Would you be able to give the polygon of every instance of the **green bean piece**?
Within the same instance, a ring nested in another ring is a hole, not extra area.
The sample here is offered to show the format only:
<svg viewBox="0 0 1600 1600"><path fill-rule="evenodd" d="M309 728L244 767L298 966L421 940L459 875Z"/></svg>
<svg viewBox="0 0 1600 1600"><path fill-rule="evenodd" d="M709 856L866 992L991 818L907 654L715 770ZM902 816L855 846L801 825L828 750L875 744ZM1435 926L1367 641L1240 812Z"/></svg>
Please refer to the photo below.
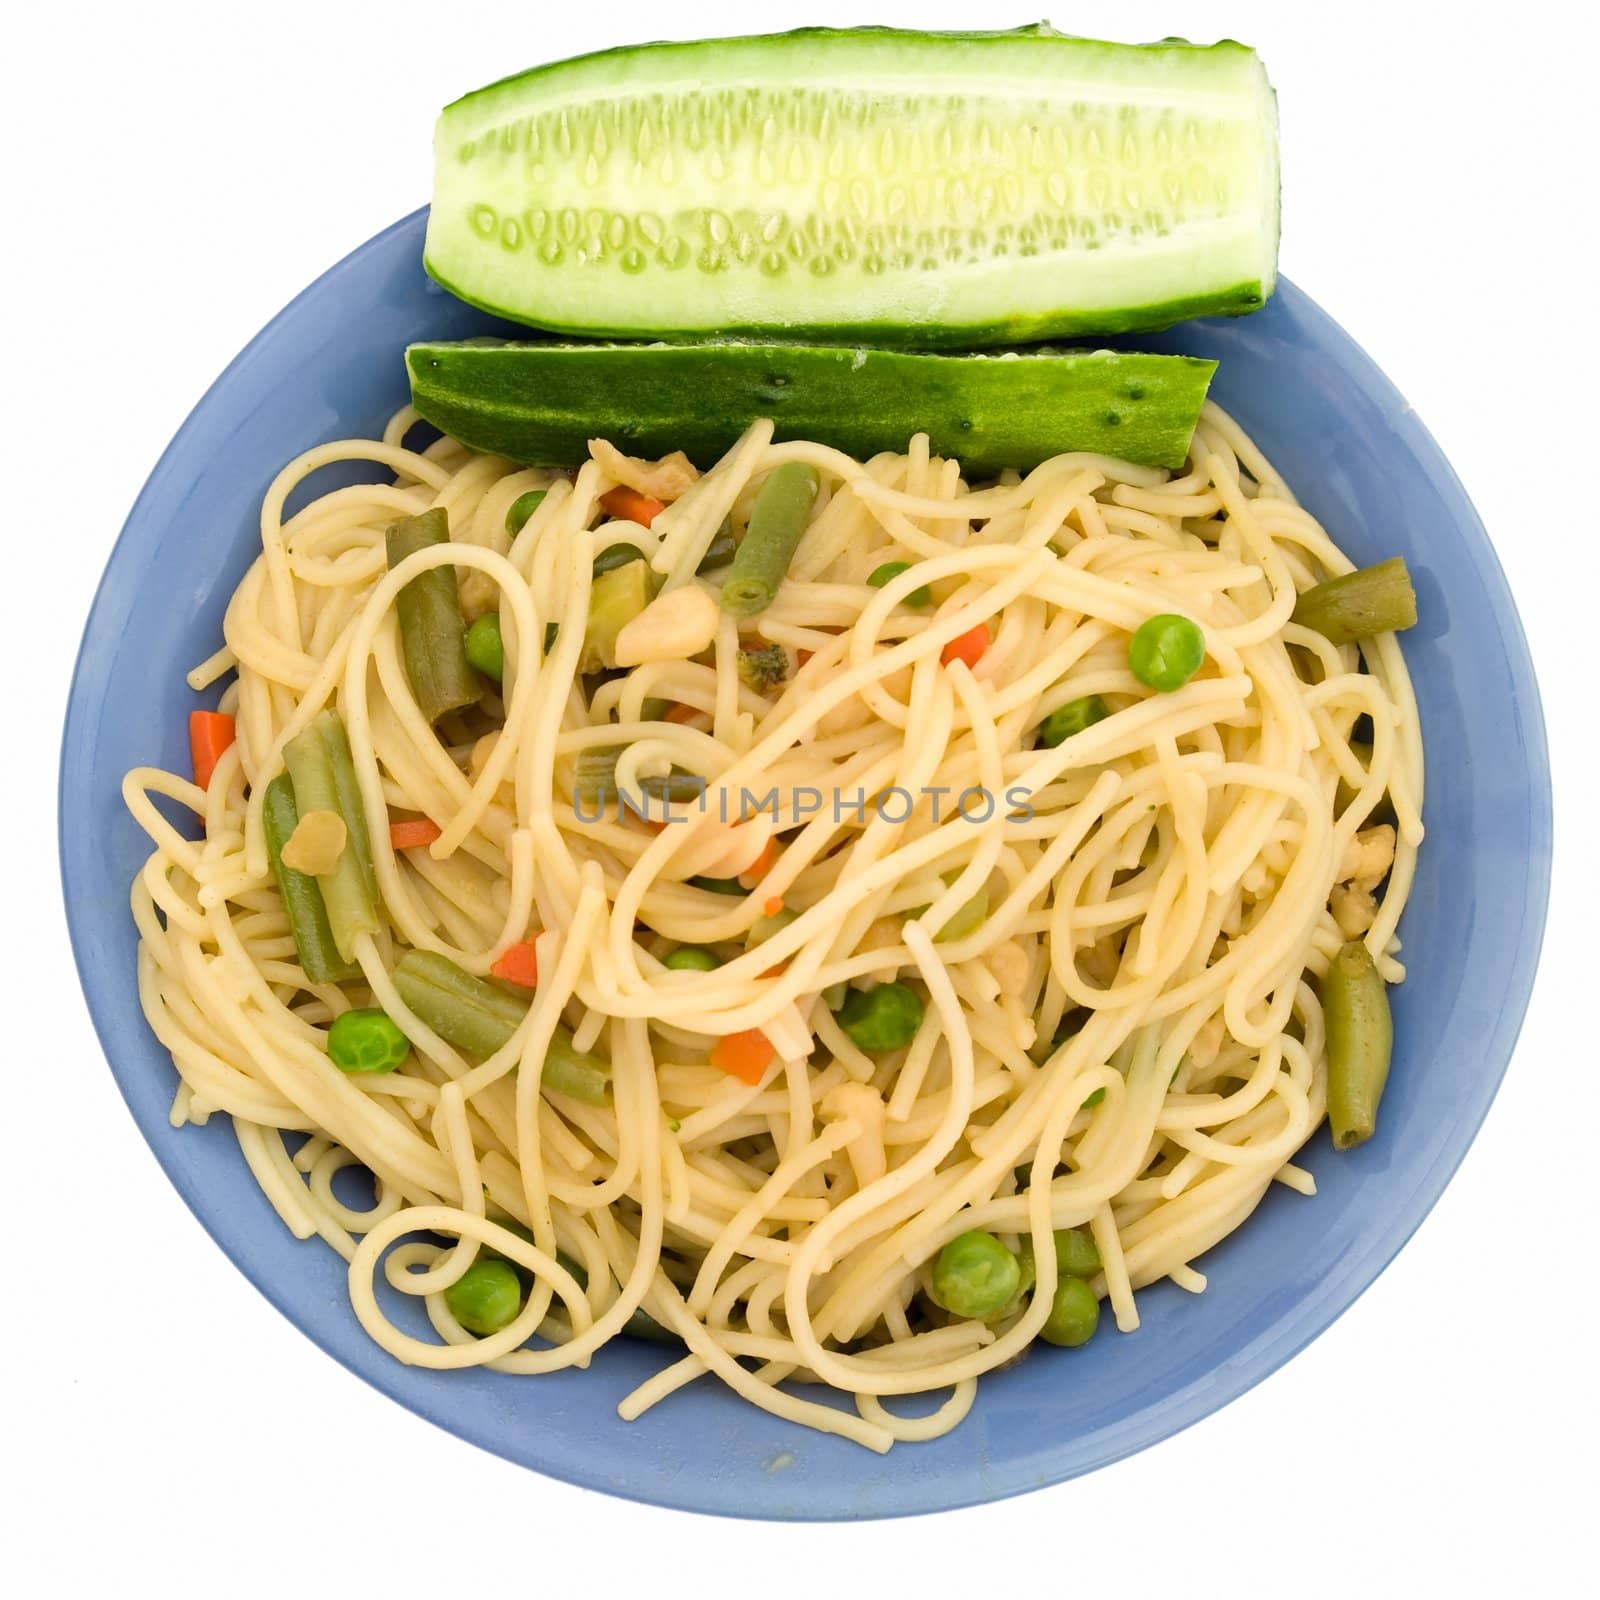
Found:
<svg viewBox="0 0 1600 1600"><path fill-rule="evenodd" d="M1392 1022L1385 984L1364 942L1356 941L1345 944L1334 957L1321 986L1328 1059L1327 1109L1335 1149L1347 1150L1369 1139L1375 1131L1378 1108L1388 1074L1392 1051Z"/></svg>
<svg viewBox="0 0 1600 1600"><path fill-rule="evenodd" d="M934 943L951 943L968 936L981 927L987 917L989 900L988 889L986 883L955 911L934 936ZM948 887L959 877L959 870L941 874Z"/></svg>
<svg viewBox="0 0 1600 1600"><path fill-rule="evenodd" d="M615 777L615 769L622 750L621 746L589 750L580 753L575 764L574 797L588 808L616 802L622 794ZM690 803L705 793L706 780L692 773L674 771L667 774L647 776L640 779L640 793L651 800Z"/></svg>
<svg viewBox="0 0 1600 1600"><path fill-rule="evenodd" d="M1326 581L1300 594L1290 620L1318 632L1336 645L1344 645L1384 633L1408 629L1418 621L1416 596L1404 558L1398 557Z"/></svg>
<svg viewBox="0 0 1600 1600"><path fill-rule="evenodd" d="M1100 1314L1099 1301L1086 1281L1077 1276L1064 1276L1057 1283L1049 1314L1040 1332L1040 1337L1052 1345L1069 1348L1079 1347L1088 1342L1097 1330Z"/></svg>
<svg viewBox="0 0 1600 1600"><path fill-rule="evenodd" d="M1129 667L1139 681L1160 692L1172 692L1184 686L1195 674L1204 660L1205 646L1203 631L1189 618L1176 614L1158 614L1141 624L1131 637L1128 649Z"/></svg>
<svg viewBox="0 0 1600 1600"><path fill-rule="evenodd" d="M625 542L621 542L606 547L594 558L592 571L595 579L632 562L644 560L644 553L638 546Z"/></svg>
<svg viewBox="0 0 1600 1600"><path fill-rule="evenodd" d="M743 541L739 545L719 600L725 613L742 618L755 616L770 606L789 568L817 494L819 479L815 468L801 462L786 462L772 471L757 496Z"/></svg>
<svg viewBox="0 0 1600 1600"><path fill-rule="evenodd" d="M732 531L731 524L725 520L718 532L714 537L697 566L697 573L703 574L726 566L733 560L738 548L738 542Z"/></svg>
<svg viewBox="0 0 1600 1600"><path fill-rule="evenodd" d="M264 795L263 821L269 857L291 929L299 962L309 982L317 984L345 982L359 975L359 967L341 957L334 942L322 894L315 878L284 865L281 850L299 822L292 781L286 771L269 782Z"/></svg>
<svg viewBox="0 0 1600 1600"><path fill-rule="evenodd" d="M681 1345L680 1338L641 1309L636 1309L627 1320L620 1331L624 1336L654 1343Z"/></svg>
<svg viewBox="0 0 1600 1600"><path fill-rule="evenodd" d="M481 615L468 627L465 637L465 649L467 660L476 670L497 683L503 682L505 659L504 644L498 612L491 611Z"/></svg>
<svg viewBox="0 0 1600 1600"><path fill-rule="evenodd" d="M580 669L584 674L616 668L616 639L622 628L649 604L654 591L648 566L645 562L629 562L595 577L591 589Z"/></svg>
<svg viewBox="0 0 1600 1600"><path fill-rule="evenodd" d="M955 1316L983 1321L1003 1313L1018 1295L1022 1274L1020 1261L994 1234L972 1229L947 1242L936 1259L931 1273L931 1295L936 1304Z"/></svg>
<svg viewBox="0 0 1600 1600"><path fill-rule="evenodd" d="M448 712L477 702L483 689L468 660L465 647L466 626L460 612L455 566L438 566L417 575L402 588L396 600L406 672L419 707L431 726ZM446 510L438 507L390 525L386 535L387 562L391 570L417 551L450 542Z"/></svg>
<svg viewBox="0 0 1600 1600"><path fill-rule="evenodd" d="M521 532L546 497L547 491L543 489L535 489L524 492L513 501L506 514L505 525L507 532L513 536Z"/></svg>
<svg viewBox="0 0 1600 1600"><path fill-rule="evenodd" d="M903 561L891 561L878 566L868 577L867 582L871 587L883 588L896 577L910 569L911 563ZM900 602L915 609L923 609L934 604L931 588L925 585L914 589Z"/></svg>
<svg viewBox="0 0 1600 1600"><path fill-rule="evenodd" d="M744 896L747 892L736 878L716 878L704 876L695 876L687 880L691 885L715 893L728 896Z"/></svg>
<svg viewBox="0 0 1600 1600"><path fill-rule="evenodd" d="M902 1048L912 1041L923 1019L924 1003L912 989L898 982L879 983L870 990L851 989L836 1014L843 1032L861 1049L870 1052L883 1052Z"/></svg>
<svg viewBox="0 0 1600 1600"><path fill-rule="evenodd" d="M1090 695L1070 701L1054 709L1040 723L1036 738L1036 748L1055 748L1067 739L1106 718L1110 713L1105 701L1098 695Z"/></svg>
<svg viewBox="0 0 1600 1600"><path fill-rule="evenodd" d="M285 746L284 755L299 815L316 810L334 810L347 825L347 843L331 873L317 877L335 947L345 962L354 960L354 941L359 934L376 934L380 927L376 884L367 825L344 725L336 712L325 709Z"/></svg>
<svg viewBox="0 0 1600 1600"><path fill-rule="evenodd" d="M497 1255L477 1259L457 1281L444 1291L446 1305L458 1323L469 1332L482 1337L496 1333L513 1322L521 1310L524 1302L522 1283L511 1264Z"/></svg>
<svg viewBox="0 0 1600 1600"><path fill-rule="evenodd" d="M766 693L785 682L789 673L789 657L783 645L769 644L758 648L740 648L737 659L737 673L742 684L758 693Z"/></svg>
<svg viewBox="0 0 1600 1600"><path fill-rule="evenodd" d="M753 949L769 940L796 920L800 914L797 910L783 906L777 912L760 916L748 931L745 942L746 949Z"/></svg>
<svg viewBox="0 0 1600 1600"><path fill-rule="evenodd" d="M1093 1109L1099 1106L1106 1098L1106 1088L1102 1086L1093 1091L1083 1102L1081 1109Z"/></svg>
<svg viewBox="0 0 1600 1600"><path fill-rule="evenodd" d="M681 946L665 955L662 964L670 970L685 971L714 971L723 964L719 957L712 951L703 947L691 946Z"/></svg>
<svg viewBox="0 0 1600 1600"><path fill-rule="evenodd" d="M410 1043L398 1026L380 1008L358 1008L343 1013L332 1022L328 1034L328 1053L334 1065L347 1074L387 1074L400 1065L410 1053Z"/></svg>
<svg viewBox="0 0 1600 1600"><path fill-rule="evenodd" d="M474 976L433 951L407 951L390 975L403 1003L444 1041L483 1059L507 1045L532 1004L508 988ZM558 1024L546 1053L540 1079L541 1087L596 1106L605 1104L609 1065L591 1053L577 1051L569 1031Z"/></svg>

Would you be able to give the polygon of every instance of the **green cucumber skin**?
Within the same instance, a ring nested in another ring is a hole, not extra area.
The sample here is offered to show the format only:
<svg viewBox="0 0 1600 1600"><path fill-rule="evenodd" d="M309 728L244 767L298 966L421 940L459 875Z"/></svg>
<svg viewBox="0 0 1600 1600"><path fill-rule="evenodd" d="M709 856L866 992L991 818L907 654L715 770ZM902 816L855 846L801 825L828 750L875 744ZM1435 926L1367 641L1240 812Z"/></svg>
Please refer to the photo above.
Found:
<svg viewBox="0 0 1600 1600"><path fill-rule="evenodd" d="M1193 316L1243 314L1263 305L1275 286L1278 215L1276 109L1256 54L1235 42L1135 46L1074 39L1046 29L938 34L879 28L816 29L776 35L624 47L535 68L460 98L441 113L425 267L452 294L499 316L563 334L615 338L720 335L959 348L1162 328ZM769 145L775 159L811 163L804 178L759 182L757 124L768 101L781 113L785 95L794 119L827 104L827 126L785 122ZM719 105L746 119L720 123L722 142L684 117L714 122ZM1132 154L1110 151L1125 113L1134 116ZM668 179L652 165L670 143L675 164ZM880 129L900 142L872 165ZM1076 119L1084 109L1104 138L1093 144ZM658 131L640 159L639 119ZM676 266L662 252L682 245Z"/></svg>
<svg viewBox="0 0 1600 1600"><path fill-rule="evenodd" d="M414 404L422 417L467 445L529 465L570 465L586 459L588 438L602 435L631 453L653 458L681 448L700 467L710 466L757 417L772 416L777 440L814 439L864 459L883 450L904 451L913 433L928 432L933 452L960 460L969 479L991 476L1007 466L1024 470L1065 451L1090 451L1149 466L1182 466L1216 363L1198 358L1125 352L1035 350L1007 355L965 355L738 342L676 345L469 342L414 344L406 351Z"/></svg>

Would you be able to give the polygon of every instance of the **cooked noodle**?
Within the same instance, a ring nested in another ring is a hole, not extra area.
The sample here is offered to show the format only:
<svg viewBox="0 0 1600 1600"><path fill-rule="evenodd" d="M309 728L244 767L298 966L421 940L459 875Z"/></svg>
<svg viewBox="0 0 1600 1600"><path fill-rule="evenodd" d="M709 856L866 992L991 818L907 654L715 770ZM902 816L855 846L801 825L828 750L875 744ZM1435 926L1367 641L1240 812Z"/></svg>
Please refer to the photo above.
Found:
<svg viewBox="0 0 1600 1600"><path fill-rule="evenodd" d="M759 481L780 461L814 464L823 486L788 578L753 631L810 658L768 699L739 681L735 625L724 618L713 658L644 665L585 694L578 673L582 628L563 625L541 659L546 624L586 615L605 455L571 476L516 468L443 440L416 454L403 411L383 437L312 449L279 473L261 510L262 549L228 606L225 648L190 676L196 689L238 668L220 701L239 731L208 789L148 768L128 775L125 795L156 847L133 887L142 1005L181 1074L174 1124L229 1113L251 1172L296 1236L319 1235L348 1259L354 1311L375 1341L406 1363L537 1373L586 1363L641 1307L687 1347L620 1407L629 1419L708 1372L769 1412L882 1450L959 1424L981 1375L1020 1356L1043 1326L1056 1276L1051 1230L1088 1225L1104 1265L1094 1284L1124 1331L1138 1325L1134 1290L1166 1277L1199 1292L1195 1260L1247 1218L1274 1180L1312 1192L1294 1156L1323 1119L1326 1065L1317 980L1348 933L1330 908L1385 801L1395 820L1392 870L1363 936L1389 982L1403 977L1395 934L1421 837L1422 753L1414 699L1395 638L1341 648L1288 620L1297 592L1352 566L1228 416L1208 405L1182 475L1072 454L975 490L925 446L859 463L816 443L773 444L763 422L648 528L625 528L669 588L687 582L727 514L740 526ZM290 738L330 704L344 717L368 817L423 812L444 830L432 848L393 852L384 826L371 829L386 931L361 940L357 984L309 986L269 867L260 800ZM494 742L442 742L410 696L393 603L401 584L440 561L455 564L468 610L498 605L508 647L503 731ZM510 1047L470 1063L406 1010L387 975L405 946L439 952L478 975L530 928L541 929L534 1006ZM919 1292L940 1246L972 1227L1034 1244L1039 1290L998 1323L945 1318ZM656 829L623 812L585 821L572 796L579 753L621 743L620 786L675 768L710 780L705 804ZM910 1048L874 1058L852 1044L820 997L831 985L901 977L928 997ZM513 1324L479 1339L455 1322L443 1295L484 1243L531 1271L535 1285ZM1176 692L1152 695L1128 669L1128 633L1156 612L1182 612L1204 626L1206 664ZM325 1026L351 1004L386 1009L416 1046L396 1073L347 1076L329 1064ZM559 1020L613 1065L604 1109L540 1093L538 1065ZM676 942L740 941L775 895L799 918L712 972L668 971L655 957ZM437 505L448 510L452 543L386 571L385 524ZM755 1088L707 1064L717 1035L762 1029L781 1059ZM372 461L395 481L332 490L285 519L285 500L319 466ZM1032 747L1042 713L1094 693L1113 713L1053 749ZM756 893L721 899L682 880L737 875L762 853L777 820L787 845ZM413 1338L389 1320L378 1276L424 1303L437 1338ZM740 795L813 790L827 802L804 818L749 811ZM375 1206L358 1212L335 1196L334 1174L354 1162L375 1175ZM976 668L940 662L944 644L984 622L993 640ZM941 942L937 930L985 885L989 911L975 931ZM166 822L149 797L167 796L204 818L198 843ZM505 531L511 501L540 485L548 496L515 538ZM891 556L917 563L905 581L869 588L866 576ZM817 1378L854 1402L841 1410L783 1385ZM920 1394L927 1416L899 1417L887 1397ZM898 606L912 584L932 584L936 607ZM896 790L916 801L909 821L874 800ZM1057 1024L1077 1007L1082 1024L1052 1051ZM702 713L666 722L649 700Z"/></svg>

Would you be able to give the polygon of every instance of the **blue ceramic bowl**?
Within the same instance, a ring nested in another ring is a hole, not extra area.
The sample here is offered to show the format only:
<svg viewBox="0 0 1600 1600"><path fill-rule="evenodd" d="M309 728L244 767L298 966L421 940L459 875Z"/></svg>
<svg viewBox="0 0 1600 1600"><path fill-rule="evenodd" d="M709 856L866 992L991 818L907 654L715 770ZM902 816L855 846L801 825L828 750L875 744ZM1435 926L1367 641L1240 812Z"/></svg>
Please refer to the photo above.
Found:
<svg viewBox="0 0 1600 1600"><path fill-rule="evenodd" d="M500 331L488 318L439 292L422 273L423 212L373 239L309 287L250 344L201 401L154 470L112 554L85 632L64 735L59 813L66 903L83 986L114 1075L142 1131L179 1191L230 1258L299 1329L378 1389L459 1436L549 1475L641 1500L707 1512L787 1519L863 1518L922 1512L991 1500L1067 1479L1164 1439L1243 1393L1323 1330L1375 1279L1433 1205L1484 1118L1517 1036L1539 951L1550 867L1550 778L1537 688L1513 602L1480 522L1434 442L1377 367L1304 295L1285 281L1266 310L1238 320L1190 322L1148 344L1220 358L1214 393L1254 435L1312 511L1360 563L1402 553L1416 576L1422 622L1405 637L1428 747L1427 844L1402 930L1410 980L1395 994L1396 1056L1377 1138L1339 1157L1321 1133L1301 1157L1318 1179L1315 1200L1275 1188L1247 1225L1203 1259L1211 1288L1197 1299L1164 1284L1141 1294L1142 1328L1065 1357L1049 1351L983 1381L972 1416L949 1437L880 1456L776 1421L709 1382L694 1386L627 1426L614 1413L619 1399L668 1358L657 1346L617 1341L589 1369L529 1381L483 1371L445 1374L404 1367L369 1343L346 1306L343 1263L320 1243L292 1240L257 1189L224 1122L174 1132L166 1121L176 1076L139 1012L127 887L147 847L118 800L121 774L147 761L186 770L186 670L217 646L225 602L256 550L258 501L278 466L311 444L376 431L408 395L401 351L408 341Z"/></svg>

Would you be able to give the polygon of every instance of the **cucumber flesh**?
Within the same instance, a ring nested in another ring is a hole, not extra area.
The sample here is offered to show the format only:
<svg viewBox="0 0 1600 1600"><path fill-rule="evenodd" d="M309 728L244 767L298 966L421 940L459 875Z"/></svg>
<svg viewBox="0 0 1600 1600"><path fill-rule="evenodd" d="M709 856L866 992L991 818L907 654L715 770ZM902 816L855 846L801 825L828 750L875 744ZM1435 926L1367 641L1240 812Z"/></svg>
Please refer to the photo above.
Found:
<svg viewBox="0 0 1600 1600"><path fill-rule="evenodd" d="M1129 352L1034 349L1021 352L962 355L745 342L668 345L469 342L414 344L406 351L414 404L421 416L467 445L531 465L568 465L586 458L588 439L602 435L630 453L654 458L682 448L698 466L710 466L759 416L774 418L777 439L814 439L865 458L881 450L903 451L914 432L927 432L934 452L961 460L969 477L987 477L1008 466L1024 470L1064 450L1098 451L1144 465L1181 466L1216 363L1198 358Z"/></svg>
<svg viewBox="0 0 1600 1600"><path fill-rule="evenodd" d="M537 68L475 92L444 109L437 126L435 186L425 256L428 271L457 296L511 319L570 334L629 336L739 333L956 347L1160 327L1193 315L1248 312L1264 302L1275 284L1278 192L1275 100L1258 57L1236 42L1134 46L1073 39L1042 29L948 35L865 27L624 48Z"/></svg>

